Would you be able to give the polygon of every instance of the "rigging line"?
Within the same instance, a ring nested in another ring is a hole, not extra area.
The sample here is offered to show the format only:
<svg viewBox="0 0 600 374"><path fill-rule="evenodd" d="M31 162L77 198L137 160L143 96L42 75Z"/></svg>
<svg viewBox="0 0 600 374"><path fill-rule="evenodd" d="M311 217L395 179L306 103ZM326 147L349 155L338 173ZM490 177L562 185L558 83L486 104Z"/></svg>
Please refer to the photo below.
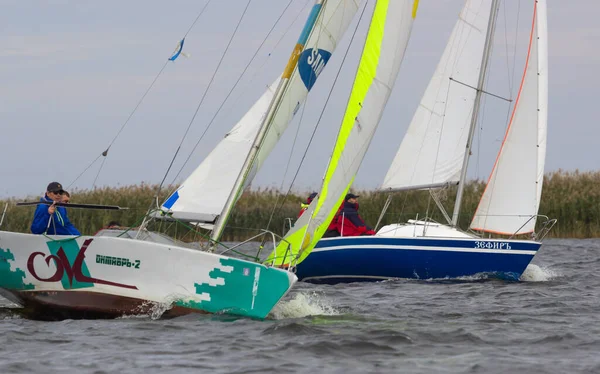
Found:
<svg viewBox="0 0 600 374"><path fill-rule="evenodd" d="M163 72L170 60L167 60L164 64L151 83L139 100L134 108L111 141L106 149L91 162L82 173L81 173L66 187L69 188L102 156L106 157L109 151L112 146L124 129L139 107L160 76ZM212 0L208 0L208 1L201 10L196 18L185 34L183 38L187 36L204 12L208 5ZM95 182L98 179L102 166L95 178Z"/></svg>
<svg viewBox="0 0 600 374"><path fill-rule="evenodd" d="M181 39L185 39L189 33L195 25L207 7L211 2L213 0L208 0L196 18L188 29L183 38Z"/></svg>
<svg viewBox="0 0 600 374"><path fill-rule="evenodd" d="M260 66L254 70L245 88L243 88L237 97L233 101L232 107L236 106L242 96L246 94L246 91L250 85L254 80L259 71L263 71L264 67L271 57L272 51L276 50L279 45L288 33L292 30L293 26L298 20L301 15L302 15L308 4L313 2L313 0L306 0L305 4L301 7L293 21L289 25L288 27L275 44L271 49L271 53L270 51ZM175 180L172 182L175 183Z"/></svg>
<svg viewBox="0 0 600 374"><path fill-rule="evenodd" d="M268 38L271 34L291 4L293 0L290 0L276 21L273 25L270 30L257 49L251 59L245 67L233 86L230 90L225 98L221 103L219 107L209 122L206 128L194 146L186 159L178 172L174 178L171 184L174 184L177 179L189 161L203 138L212 125L214 121L235 89L238 85L244 75L256 57Z"/></svg>
<svg viewBox="0 0 600 374"><path fill-rule="evenodd" d="M272 47L272 51L276 50L279 45L292 28L293 25L297 22L299 18L302 14L307 5L313 1L314 0L307 0L300 10L297 14L295 18L290 24L288 28L281 36L275 44L273 48ZM250 80L251 81L255 78L256 74L263 69L270 57L272 53L271 51L267 56L267 57L254 73Z"/></svg>
<svg viewBox="0 0 600 374"><path fill-rule="evenodd" d="M198 113L200 108L203 103L205 98L213 83L217 73L230 47L232 42L235 37L252 0L248 0L243 12L239 19L237 24L233 32L213 74L191 119L173 157L161 182L157 189L156 196L157 200L161 189L168 175L185 139ZM206 128L204 132L205 134L207 129Z"/></svg>
<svg viewBox="0 0 600 374"><path fill-rule="evenodd" d="M103 154L100 154L81 172L67 187L68 190L83 174L85 174L102 155Z"/></svg>
<svg viewBox="0 0 600 374"><path fill-rule="evenodd" d="M358 20L356 27L353 32L351 39L346 50L343 58L339 68L324 105L310 138L295 174L290 184L290 186L284 197L279 209L281 209L286 201L297 178L306 156L311 145L317 130L319 127L326 108L339 77L343 66L348 55L350 48L351 47L365 12L365 10L369 1L365 1L365 4Z"/></svg>
<svg viewBox="0 0 600 374"><path fill-rule="evenodd" d="M106 160L106 157L104 157L101 163L100 167L92 185L92 189L94 189L96 186L97 181L101 171L103 167Z"/></svg>
<svg viewBox="0 0 600 374"><path fill-rule="evenodd" d="M116 135L110 143L106 151L107 152L113 144L124 129L124 128L137 110L140 105L155 83L166 67L170 60L167 60L159 72L150 85L137 104L134 109L129 116ZM213 0L209 0L204 6L201 10L198 15L185 34L183 40L189 33L194 26L202 15L209 4Z"/></svg>
<svg viewBox="0 0 600 374"><path fill-rule="evenodd" d="M307 96L304 104L303 104L295 134L292 145L290 150L288 159L279 189L280 191L284 189L285 182L285 178L287 177L298 138L300 129L302 125L303 119L307 105L308 105L309 96ZM278 194L265 229L269 230L270 226L275 215L279 208L278 207L279 200L281 199L281 194ZM320 29L315 46L315 48L318 48L319 42L321 40L321 36L323 28L323 23L321 20L320 25ZM312 87L315 81L311 81L308 87ZM325 3L326 8L328 3ZM318 77L314 77L315 80Z"/></svg>

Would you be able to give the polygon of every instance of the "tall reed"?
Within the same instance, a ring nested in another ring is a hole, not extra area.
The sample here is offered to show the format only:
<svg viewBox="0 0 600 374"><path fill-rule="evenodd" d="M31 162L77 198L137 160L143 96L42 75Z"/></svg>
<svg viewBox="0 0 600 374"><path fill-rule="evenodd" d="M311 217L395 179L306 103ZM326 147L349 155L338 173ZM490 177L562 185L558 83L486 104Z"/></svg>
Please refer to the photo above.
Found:
<svg viewBox="0 0 600 374"><path fill-rule="evenodd" d="M559 170L545 175L540 214L558 219L558 225L549 233L550 237L573 238L600 237L600 172L567 172ZM293 194L286 196L273 189L259 189L245 192L237 203L223 236L224 241L238 241L251 237L266 228L281 235L289 226L287 218L296 219L301 204L310 192ZM152 202L157 186L143 184L131 186L72 191L72 202L115 205L130 208L122 211L101 211L69 208L69 217L83 234L93 234L109 222L115 220L126 226L139 224ZM446 222L427 191L410 191L394 194L391 205L382 220L382 224L404 222L408 219L428 217L439 222ZM35 207L16 207L14 203L18 201L36 201L39 197L11 198L0 202L0 212L9 204L1 230L28 232ZM360 214L371 227L375 224L389 194L376 191L352 191L360 196ZM484 189L484 182L472 181L467 184L460 217L460 227L467 228ZM180 225L163 223L155 224L168 233L187 241L200 240L201 236ZM454 201L455 187L437 192L439 197L446 210L451 213ZM163 202L164 195L158 199Z"/></svg>

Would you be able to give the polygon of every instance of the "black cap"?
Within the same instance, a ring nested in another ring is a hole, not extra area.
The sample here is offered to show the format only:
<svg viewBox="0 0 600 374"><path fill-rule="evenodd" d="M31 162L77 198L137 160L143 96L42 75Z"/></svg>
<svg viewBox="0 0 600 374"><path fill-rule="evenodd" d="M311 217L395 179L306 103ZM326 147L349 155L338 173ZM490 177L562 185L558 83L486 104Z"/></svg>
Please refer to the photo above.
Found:
<svg viewBox="0 0 600 374"><path fill-rule="evenodd" d="M354 198L358 198L359 196L360 195L351 194L353 193L349 193L346 195L344 200L347 201L349 199Z"/></svg>
<svg viewBox="0 0 600 374"><path fill-rule="evenodd" d="M51 182L47 187L47 192L51 192L58 193L62 194L64 192L63 188L61 184L57 182Z"/></svg>

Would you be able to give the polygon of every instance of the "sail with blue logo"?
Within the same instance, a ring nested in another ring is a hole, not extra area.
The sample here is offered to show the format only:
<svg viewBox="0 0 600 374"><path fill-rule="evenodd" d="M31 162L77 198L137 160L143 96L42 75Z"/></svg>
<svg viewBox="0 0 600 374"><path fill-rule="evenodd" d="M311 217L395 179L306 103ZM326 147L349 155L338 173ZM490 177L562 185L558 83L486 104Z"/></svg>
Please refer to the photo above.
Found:
<svg viewBox="0 0 600 374"><path fill-rule="evenodd" d="M211 230L215 224L212 236L217 241L231 210L244 188L248 186L288 126L329 61L337 45L348 27L359 7L359 0L316 0L300 36L282 75L269 87L265 93L197 168L162 205L163 213L178 219L202 223Z"/></svg>

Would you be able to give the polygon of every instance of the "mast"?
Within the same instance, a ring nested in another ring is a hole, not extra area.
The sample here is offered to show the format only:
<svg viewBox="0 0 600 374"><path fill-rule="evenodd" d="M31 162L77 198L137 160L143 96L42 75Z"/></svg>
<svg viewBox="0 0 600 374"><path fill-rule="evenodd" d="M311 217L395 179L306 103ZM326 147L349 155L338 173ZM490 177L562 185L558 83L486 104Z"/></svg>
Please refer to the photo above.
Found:
<svg viewBox="0 0 600 374"><path fill-rule="evenodd" d="M490 15L484 48L484 53L482 59L480 73L476 89L477 89L471 120L463 162L454 208L452 219L452 226L456 227L458 224L459 215L464 191L467 169L471 151L481 101L481 97L485 80L487 74L489 59L492 47L496 21L497 17L499 0L492 0Z"/></svg>
<svg viewBox="0 0 600 374"><path fill-rule="evenodd" d="M256 159L259 150L266 136L290 81L291 76L303 51L305 45L321 13L327 0L316 0L308 19L303 29L300 37L291 55L267 112L253 143L238 177L222 211L215 223L211 235L211 241L218 241L221 236L233 208L243 190L245 182L251 171Z"/></svg>

